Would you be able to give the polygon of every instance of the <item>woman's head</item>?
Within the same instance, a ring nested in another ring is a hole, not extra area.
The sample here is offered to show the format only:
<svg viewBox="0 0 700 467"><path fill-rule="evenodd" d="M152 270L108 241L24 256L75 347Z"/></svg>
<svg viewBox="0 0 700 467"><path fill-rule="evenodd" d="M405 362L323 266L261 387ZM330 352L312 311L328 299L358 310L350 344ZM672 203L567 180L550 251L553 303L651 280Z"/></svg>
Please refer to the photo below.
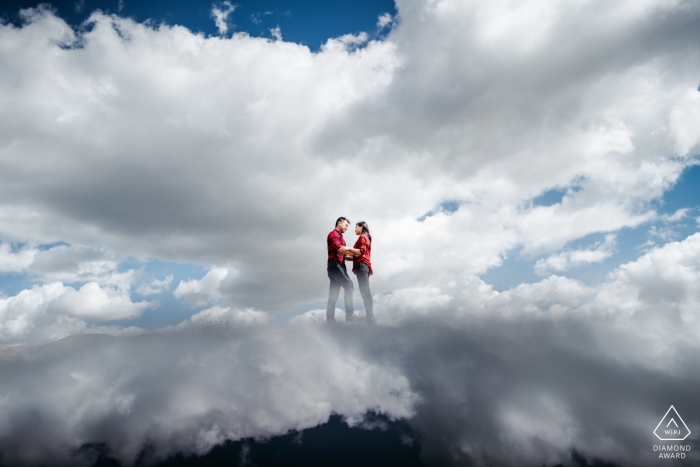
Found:
<svg viewBox="0 0 700 467"><path fill-rule="evenodd" d="M356 235L367 234L371 240L371 238L370 231L368 225L365 221L361 221L356 223L356 227L355 231Z"/></svg>

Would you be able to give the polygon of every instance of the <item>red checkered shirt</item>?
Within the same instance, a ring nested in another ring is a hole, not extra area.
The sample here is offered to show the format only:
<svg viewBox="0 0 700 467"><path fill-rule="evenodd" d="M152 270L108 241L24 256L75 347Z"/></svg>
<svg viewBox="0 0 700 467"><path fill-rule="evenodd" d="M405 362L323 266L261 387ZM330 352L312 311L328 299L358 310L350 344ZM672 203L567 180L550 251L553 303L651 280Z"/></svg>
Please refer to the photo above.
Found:
<svg viewBox="0 0 700 467"><path fill-rule="evenodd" d="M342 246L346 246L345 241L341 233L338 230L334 229L327 235L328 263L329 267L332 262L337 262L344 265L344 255L338 251Z"/></svg>
<svg viewBox="0 0 700 467"><path fill-rule="evenodd" d="M357 268L360 263L365 263L369 268L370 275L373 274L370 257L371 255L371 240L367 234L362 234L357 240L353 248L360 250L361 256L353 258L353 272L357 273Z"/></svg>

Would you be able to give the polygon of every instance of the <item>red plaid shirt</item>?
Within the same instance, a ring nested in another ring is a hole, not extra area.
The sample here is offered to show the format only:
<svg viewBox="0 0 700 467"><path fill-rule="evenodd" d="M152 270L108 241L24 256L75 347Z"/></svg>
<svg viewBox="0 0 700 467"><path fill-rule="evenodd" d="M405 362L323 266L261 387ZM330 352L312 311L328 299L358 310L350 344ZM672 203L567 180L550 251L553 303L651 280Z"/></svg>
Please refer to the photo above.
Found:
<svg viewBox="0 0 700 467"><path fill-rule="evenodd" d="M328 263L329 267L332 262L339 262L340 264L344 264L344 254L338 252L339 248L346 245L345 241L341 233L338 230L334 229L327 235Z"/></svg>
<svg viewBox="0 0 700 467"><path fill-rule="evenodd" d="M365 263L369 268L370 275L374 274L373 273L370 259L371 253L371 240L367 234L362 234L357 240L353 248L360 250L361 256L353 258L353 272L357 273L356 269L360 263Z"/></svg>

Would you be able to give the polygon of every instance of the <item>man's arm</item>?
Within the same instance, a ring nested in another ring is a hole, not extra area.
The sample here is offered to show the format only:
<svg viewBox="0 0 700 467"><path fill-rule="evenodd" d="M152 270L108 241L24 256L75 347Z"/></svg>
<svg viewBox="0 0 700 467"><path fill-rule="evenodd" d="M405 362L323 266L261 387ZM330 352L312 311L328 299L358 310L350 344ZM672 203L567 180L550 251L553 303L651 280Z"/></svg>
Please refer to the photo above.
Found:
<svg viewBox="0 0 700 467"><path fill-rule="evenodd" d="M345 256L345 261L351 261L356 257L362 256L359 250L353 248L345 247L344 247L342 252Z"/></svg>
<svg viewBox="0 0 700 467"><path fill-rule="evenodd" d="M346 250L346 254L349 254L355 257L357 257L361 256L366 252L367 248L366 240L362 237L361 236L359 245L359 249L346 247L345 250Z"/></svg>
<svg viewBox="0 0 700 467"><path fill-rule="evenodd" d="M328 246L341 254L345 254L344 248L345 250L346 246L341 243L342 238L341 236L336 234L335 236L329 237L332 243ZM333 235L333 233L330 234ZM329 252L330 254L330 249Z"/></svg>

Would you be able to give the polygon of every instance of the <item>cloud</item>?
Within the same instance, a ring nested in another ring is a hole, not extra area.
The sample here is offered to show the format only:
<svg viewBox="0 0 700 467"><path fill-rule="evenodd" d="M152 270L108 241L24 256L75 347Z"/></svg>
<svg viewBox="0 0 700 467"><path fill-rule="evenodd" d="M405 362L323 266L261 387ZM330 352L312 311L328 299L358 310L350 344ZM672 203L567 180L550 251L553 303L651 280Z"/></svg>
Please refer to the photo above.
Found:
<svg viewBox="0 0 700 467"><path fill-rule="evenodd" d="M572 250L553 255L545 259L538 260L534 267L537 274L544 275L550 270L557 271L565 271L574 267L600 262L612 256L615 250L616 243L616 236L613 234L607 234L602 242L597 242L592 248Z"/></svg>
<svg viewBox="0 0 700 467"><path fill-rule="evenodd" d="M183 331L194 332L206 330L213 331L218 330L224 333L231 328L256 326L265 324L269 322L270 318L269 314L251 309L247 309L243 310L215 305L215 306L201 311L174 326L169 326L159 329L159 332L171 333Z"/></svg>
<svg viewBox="0 0 700 467"><path fill-rule="evenodd" d="M182 298L186 301L194 306L204 306L208 304L220 301L222 297L221 290L221 285L224 280L229 275L229 271L224 268L213 268L200 280L185 280L180 282L173 293L176 298Z"/></svg>
<svg viewBox="0 0 700 467"><path fill-rule="evenodd" d="M157 306L157 302L132 302L129 292L134 280L134 269L118 273L118 261L113 252L106 250L79 246L61 245L53 246L47 249L24 248L12 253L7 244L1 244L0 254L6 254L6 265L13 266L15 271L27 272L29 278L42 281L52 290L58 291L58 295L52 297L43 311L99 321L118 320L137 317L146 309ZM140 290L152 293L167 287L172 278L170 275L170 280L156 281L147 286L142 285ZM44 298L30 299L31 303L43 303L47 296L42 292ZM38 288L22 291L29 295L36 295ZM67 283L82 284L78 289L63 285ZM27 312L25 319L34 313ZM10 299L17 299L20 294Z"/></svg>
<svg viewBox="0 0 700 467"><path fill-rule="evenodd" d="M17 65L14 76L24 76L28 99L21 106L25 113L13 128L32 146L39 134L58 125L64 128L63 136L96 125L89 132L108 131L92 150L72 137L52 145L61 149L35 167L55 168L51 176L57 190L50 198L63 207L32 204L22 190L47 177L16 161L6 168L19 178L0 195L3 229L9 238L35 239L42 244L61 241L77 245L94 245L115 251L120 257L132 255L206 264L220 258L222 264L239 262L238 255L250 256L250 266L261 270L248 272L236 287L244 306L258 301L263 271L283 257L277 272L263 280L268 284L281 282L301 262L284 258L281 249L294 245L294 256L313 251L315 243L303 237L274 237L265 248L261 243L275 230L282 232L283 212L293 213L333 181L329 173L311 188L303 184L279 198L279 190L288 190L287 173L277 172L292 161L277 163L278 155L286 152L290 158L298 157L303 167L315 164L315 155L306 153L295 143L288 145L312 121L322 122L329 111L342 108L342 103L379 87L387 75L382 56L391 45L378 43L352 56L342 45L321 55L311 53L306 47L279 41L276 53L268 41L239 35L219 42L191 34L180 26L154 30L122 18L93 14L94 29L80 39L85 47L59 49L64 56L51 66L65 71L68 84L76 70L62 60L77 54L80 67L99 62L96 57L103 57L101 72L84 74L86 87L57 89L38 74L35 81L28 63L49 63L39 56L54 50L53 39L71 45L78 37L52 13L37 10L26 16L30 22L20 29L3 26L3 38L7 40L6 60ZM50 40L36 56L20 58L21 44L35 33ZM287 293L311 297L324 288L314 281L288 287ZM178 53L167 58L165 68L155 67L154 57L166 58L157 39L163 34ZM303 227L304 234L325 228L325 215L312 214ZM125 162L124 156L140 167L131 169L112 167L110 181L103 178L105 167ZM46 105L57 112L40 123L29 115ZM192 85L215 92L203 100L189 98ZM193 171L190 159L193 149L209 156ZM269 79L277 68L295 70L285 80ZM112 124L91 113L113 107ZM141 78L123 70L138 62L145 66ZM211 67L206 64L218 54L226 58L224 68ZM135 120L118 116L140 114L142 133L132 131ZM259 135L253 123L265 114L268 123ZM113 184L128 173L133 189L124 191L121 182ZM19 98L16 90L2 98L7 105ZM46 153L38 147L19 150L25 155ZM254 183L249 174L259 171L266 183ZM265 293L270 306L279 306L280 298ZM360 71L380 65L367 80ZM149 142L162 141L166 144L148 150ZM210 101L217 110L200 107L203 101ZM136 230L150 238L135 241ZM200 64L180 68L192 58ZM257 201L269 204L270 210L260 209ZM151 96L148 104L136 95ZM247 64L230 61L236 55ZM203 189L200 180L207 179L208 188ZM133 49L122 39L129 36ZM277 134L273 141L263 134ZM94 158L97 153L114 155ZM346 68L346 59L356 64Z"/></svg>
<svg viewBox="0 0 700 467"><path fill-rule="evenodd" d="M661 216L663 217L661 218L666 222L677 222L685 218L690 210L689 208L683 208L676 210L673 214Z"/></svg>
<svg viewBox="0 0 700 467"><path fill-rule="evenodd" d="M107 333L113 335L132 335L142 333L144 330L131 326L127 327L110 325L101 326L89 325L83 318L102 320L120 319L138 314L155 303L149 302L132 303L127 296L110 289L102 289L96 283L88 284L78 291L59 282L55 282L26 289L13 296L0 299L0 340L5 344L42 344L60 339L70 335L88 332Z"/></svg>
<svg viewBox="0 0 700 467"><path fill-rule="evenodd" d="M262 324L268 319L267 314L253 310L236 310L226 307L215 306L202 311L189 318L189 322L196 324L223 321L230 321L235 323L252 324L257 323Z"/></svg>
<svg viewBox="0 0 700 467"><path fill-rule="evenodd" d="M131 280L131 271L125 274L117 273L120 258L111 251L101 248L94 248L78 245L58 245L37 252L31 265L28 269L29 273L45 282L60 281L69 283L78 282L94 281L106 284L119 285L124 289Z"/></svg>
<svg viewBox="0 0 700 467"><path fill-rule="evenodd" d="M700 234L697 233L680 242L670 242L663 246L653 249L635 261L622 265L611 274L611 280L602 287L599 300L605 307L612 308L633 318L640 317L662 322L661 315L666 313L670 318L679 320L679 324L692 330L697 330L698 322L696 311L700 305L700 288L697 281L700 277ZM658 333L665 332L661 327L646 332Z"/></svg>
<svg viewBox="0 0 700 467"><path fill-rule="evenodd" d="M22 27L0 24L0 60L7 65L0 76L0 235L4 245L58 245L45 251L5 247L6 264L43 282L0 301L0 337L5 344L44 343L71 334L100 331L133 336L144 330L109 322L137 316L154 303L130 298L136 272L119 267L127 256L190 263L209 268L204 278L180 281L173 293L197 312L170 331L218 321L247 322L324 298L327 288L324 239L338 215L366 220L372 228L376 329L319 326L306 316L290 326L232 326L232 336L164 336L69 341L35 349L0 367L0 442L5 462L29 462L30 456L68 464L82 443L108 442L120 460L133 461L147 444L161 457L176 451L202 452L226 438L265 437L315 425L337 412L356 424L369 409L408 419L420 434L426 464L564 464L572 450L625 465L653 465L648 440L672 393L691 421L700 415L696 400L697 377L698 235L652 248L593 287L563 274L571 268L608 258L618 231L661 219L653 207L687 167L697 163L698 4L649 0L600 3L511 3L398 1L398 17L387 36L376 41L364 32L331 39L315 54L303 45L248 36L204 37L179 26L150 27L116 15L92 14L89 27L78 33L45 8L24 11ZM515 249L541 259L539 269L558 273L499 293L478 277ZM566 193L557 203L542 207L531 200L554 188ZM608 239L587 249L566 247L591 234ZM222 36L229 30L223 13L215 18ZM161 289L154 281L142 291ZM441 208L448 199L457 209Z"/></svg>
<svg viewBox="0 0 700 467"><path fill-rule="evenodd" d="M282 35L281 30L279 27L275 27L275 28L270 29L270 35L277 41L281 41L282 39Z"/></svg>
<svg viewBox="0 0 700 467"><path fill-rule="evenodd" d="M13 249L11 245L7 243L2 243L0 246L0 273L17 272L24 271L33 263L37 250L33 248L24 246L16 249Z"/></svg>
<svg viewBox="0 0 700 467"><path fill-rule="evenodd" d="M76 290L70 287L66 288L63 294L54 300L47 309L48 313L64 314L84 319L110 321L137 317L146 309L158 306L158 302L151 302L143 301L134 303L125 291L109 287L102 287L94 282L89 282Z"/></svg>
<svg viewBox="0 0 700 467"><path fill-rule="evenodd" d="M85 326L68 319L61 319L57 317L53 319L47 319L45 312L48 305L51 301L64 293L65 289L61 283L55 283L36 286L29 290L24 290L15 296L0 299L0 308L2 341L6 343L46 341L54 340L83 330Z"/></svg>
<svg viewBox="0 0 700 467"><path fill-rule="evenodd" d="M236 8L236 6L231 4L228 0L221 3L221 7L217 7L216 5L213 5L211 15L215 19L215 23L220 35L224 35L228 32L228 28L229 28L227 23L228 17Z"/></svg>
<svg viewBox="0 0 700 467"><path fill-rule="evenodd" d="M28 353L39 366L19 364L30 373L17 373L4 364L1 369L3 393L9 395L0 402L4 422L0 429L0 444L3 450L3 463L16 464L44 458L50 450L54 452L53 465L70 464L78 461L67 448L89 442L96 435L107 441L119 459L132 464L139 455L146 439L153 447L152 456L159 457L179 451L204 453L217 443L242 436L266 437L288 430L316 426L334 413L342 414L352 424L360 423L369 408L396 418L410 417L414 396L406 379L393 368L379 362L370 362L359 349L343 348L338 340L320 328L301 327L294 331L248 328L228 338L203 335L169 337L152 335L120 340L94 336L78 336ZM32 408L39 410L38 425L19 423ZM45 364L49 364L52 371L39 370ZM102 364L107 357L111 365Z"/></svg>
<svg viewBox="0 0 700 467"><path fill-rule="evenodd" d="M136 290L137 293L143 296L158 294L161 294L168 290L172 281L174 277L173 275L168 275L162 280L158 280L154 278L150 278L152 282L141 284Z"/></svg>
<svg viewBox="0 0 700 467"><path fill-rule="evenodd" d="M388 26L393 22L393 18L391 14L387 13L384 13L378 17L377 26L377 28L382 29Z"/></svg>
<svg viewBox="0 0 700 467"><path fill-rule="evenodd" d="M250 20L255 24L260 25L265 17L266 16L274 14L276 12L270 11L264 11L266 12L261 12L253 14L250 16Z"/></svg>
<svg viewBox="0 0 700 467"><path fill-rule="evenodd" d="M51 281L22 290L13 296L0 298L0 342L7 344L42 344L74 334L88 332L104 332L114 335L132 335L144 331L133 326L103 325L88 324L86 320L102 322L139 317L145 310L159 306L158 301L144 301L136 302L131 299L130 291L134 278L134 270L116 272L116 262L103 260L102 253L80 247L74 248L60 246L45 250L35 250L33 260L26 269L30 277ZM83 285L70 286L65 282Z"/></svg>
<svg viewBox="0 0 700 467"><path fill-rule="evenodd" d="M0 80L0 146L5 164L0 179L0 236L13 245L65 243L37 254L25 271L40 282L125 288L132 279L117 270L126 257L153 258L236 271L208 289L176 288L178 296L200 308L214 306L282 312L325 297L324 238L339 214L368 221L375 234L373 290L380 294L468 281L501 264L505 254L512 251L557 262L545 269L560 272L608 254L606 249L572 252L565 246L588 235L609 235L659 218L653 207L688 165L696 164L691 124L697 89L697 49L692 20L700 14L693 3L648 2L640 9L630 2L572 9L564 3L495 5L399 2L395 25L384 39L372 41L366 32L330 39L317 54L302 45L235 34L231 38L203 37L178 26L150 27L116 15L92 14L89 29L77 33L46 8L23 10L24 26L1 25L3 63L11 64ZM555 186L566 191L561 201L550 206L534 206L531 200ZM447 199L455 203L454 213L439 209ZM343 185L339 180L363 180L358 185ZM541 28L525 27L536 18Z"/></svg>
<svg viewBox="0 0 700 467"><path fill-rule="evenodd" d="M80 445L104 441L117 459L130 464L146 451L153 461L176 453L203 453L226 439L263 438L315 426L337 412L351 425L360 426L368 410L407 420L419 438L425 465L565 465L574 450L587 458L624 465L656 466L651 432L668 408L668 393L687 421L700 416L696 395L698 379L693 356L698 352L696 311L700 296L700 233L685 240L660 247L617 269L600 288L594 289L570 279L554 276L500 293L476 282L462 288L463 298L445 301L434 289L413 290L377 307L377 317L392 325L372 327L341 325L330 327L307 318L286 326L230 327L226 333L205 332L167 336L151 335L119 339L102 336L78 336L43 347L21 348L4 355L0 369L0 385L5 396L0 402L0 446L10 466L45 459L68 465L79 460ZM248 312L213 306L191 322L215 322L225 316L242 316Z"/></svg>
<svg viewBox="0 0 700 467"><path fill-rule="evenodd" d="M693 150L697 151L700 140L700 132L697 125L700 124L700 93L698 90L688 89L685 94L685 98L676 105L671 112L670 121L670 125L671 131L675 139L676 150L683 155L689 155Z"/></svg>
<svg viewBox="0 0 700 467"><path fill-rule="evenodd" d="M12 241L41 243L62 242L112 251L115 259L133 256L237 269L240 273L224 285L227 305L271 311L292 308L325 295L325 274L322 258L323 238L338 215L367 220L375 231L376 292L386 292L418 283L447 282L500 265L503 254L516 248L524 254L556 257L568 243L592 234L611 234L658 218L652 206L694 160L692 131L681 126L695 105L697 48L691 19L699 15L694 4L649 3L640 10L628 3L572 9L563 3L480 6L473 4L399 2L399 20L385 39L372 41L365 32L329 40L318 54L299 44L235 34L229 38L198 36L179 26L151 28L121 17L93 14L92 29L78 34L47 10L31 10L23 27L2 26L3 62L13 64L0 83L2 109L22 109L5 117L4 154L12 154L0 179L0 234ZM535 206L529 201L551 188L577 186L553 206ZM454 200L459 209L417 221L446 200ZM349 188L338 184L339 173L363 183ZM524 27L536 18L541 28Z"/></svg>
<svg viewBox="0 0 700 467"><path fill-rule="evenodd" d="M557 1L546 7L514 3L513 10L470 3L399 3L399 20L386 38L371 41L365 33L332 39L317 54L298 44L237 34L227 39L201 37L179 26L152 28L118 16L92 15L92 29L78 34L46 9L24 10L25 26L2 25L2 61L13 65L0 81L1 109L21 109L3 118L6 123L0 140L7 162L0 179L0 234L11 241L43 244L62 241L97 253L90 268L133 256L237 269L239 273L221 287L231 306L271 311L291 308L324 297L326 284L322 258L323 238L338 215L367 220L376 233L374 291L385 292L422 283L432 285L482 273L501 264L504 253L518 248L523 254L556 257L568 243L588 235L614 233L658 218L651 206L694 160L692 134L680 129L681 112L692 113L697 74L691 58L697 51L690 20L698 14L693 4L648 3L641 11L624 2L596 10L587 4L574 11ZM577 185L553 206L533 206L529 201L547 189ZM80 269L71 265L75 279L46 274L45 281L100 281ZM459 209L417 221L446 200L455 200ZM338 185L338 173L364 182L346 190ZM543 28L523 28L525 18L541 18Z"/></svg>

